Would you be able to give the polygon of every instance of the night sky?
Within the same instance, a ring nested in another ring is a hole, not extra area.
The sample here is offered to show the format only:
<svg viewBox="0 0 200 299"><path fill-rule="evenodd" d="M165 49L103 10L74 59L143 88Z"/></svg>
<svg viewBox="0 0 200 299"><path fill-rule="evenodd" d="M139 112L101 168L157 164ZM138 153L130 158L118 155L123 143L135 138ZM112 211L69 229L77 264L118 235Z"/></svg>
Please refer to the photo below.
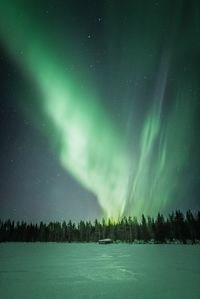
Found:
<svg viewBox="0 0 200 299"><path fill-rule="evenodd" d="M185 210L190 208L195 211L200 208L200 75L200 1L168 0L156 1L136 0L125 1L113 0L102 1L90 0L64 1L54 0L44 1L0 0L0 184L0 218L7 219L35 221L95 219L103 216L115 219L123 215L139 216L143 213L153 216L159 211L165 214L175 209Z"/></svg>

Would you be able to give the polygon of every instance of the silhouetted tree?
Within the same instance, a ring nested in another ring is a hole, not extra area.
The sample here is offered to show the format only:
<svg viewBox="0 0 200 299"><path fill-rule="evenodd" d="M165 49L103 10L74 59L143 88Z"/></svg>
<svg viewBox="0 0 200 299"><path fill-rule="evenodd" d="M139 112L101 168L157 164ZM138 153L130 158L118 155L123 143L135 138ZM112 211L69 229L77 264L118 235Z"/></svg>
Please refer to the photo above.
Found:
<svg viewBox="0 0 200 299"><path fill-rule="evenodd" d="M25 242L49 242L95 242L102 238L111 238L115 241L118 240L131 243L137 240L147 242L151 240L155 240L155 242L163 243L167 241L172 242L180 241L182 243L190 242L194 243L200 240L200 211L195 215L189 210L186 212L186 216L178 210L168 215L166 219L159 212L156 218L142 216L139 224L136 217L123 217L116 222L112 222L109 218L107 221L103 218L101 223L96 219L93 224L89 221L80 221L77 225L70 220L67 224L64 220L62 223L58 222L51 222L47 224L41 222L37 224L22 222L14 222L9 219L5 221L0 220L0 242L8 242L12 241Z"/></svg>
<svg viewBox="0 0 200 299"><path fill-rule="evenodd" d="M162 216L159 212L155 223L155 240L158 242L164 243L165 241L166 236L165 233L165 221L163 215Z"/></svg>

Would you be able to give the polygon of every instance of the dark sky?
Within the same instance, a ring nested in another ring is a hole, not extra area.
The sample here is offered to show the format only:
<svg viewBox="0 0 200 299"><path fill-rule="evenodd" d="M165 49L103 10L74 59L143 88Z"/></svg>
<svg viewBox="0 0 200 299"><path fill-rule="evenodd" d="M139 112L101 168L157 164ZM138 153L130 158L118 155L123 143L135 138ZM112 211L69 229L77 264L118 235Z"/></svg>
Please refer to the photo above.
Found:
<svg viewBox="0 0 200 299"><path fill-rule="evenodd" d="M121 215L139 215L143 213L153 215L159 211L166 213L174 209L189 209L196 210L200 208L200 140L199 136L200 88L200 5L198 1L169 0L157 1L93 1L52 1L9 1L0 5L0 197L0 218L24 219L29 221L70 219L75 220L92 219L103 215L115 218Z"/></svg>

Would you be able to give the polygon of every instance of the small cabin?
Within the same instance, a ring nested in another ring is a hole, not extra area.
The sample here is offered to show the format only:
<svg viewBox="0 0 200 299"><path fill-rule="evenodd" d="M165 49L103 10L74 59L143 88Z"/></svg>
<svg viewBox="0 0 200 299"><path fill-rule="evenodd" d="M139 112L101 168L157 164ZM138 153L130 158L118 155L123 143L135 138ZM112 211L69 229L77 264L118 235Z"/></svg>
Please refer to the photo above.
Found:
<svg viewBox="0 0 200 299"><path fill-rule="evenodd" d="M108 238L106 239L102 239L97 242L100 244L112 244L113 242L113 240Z"/></svg>

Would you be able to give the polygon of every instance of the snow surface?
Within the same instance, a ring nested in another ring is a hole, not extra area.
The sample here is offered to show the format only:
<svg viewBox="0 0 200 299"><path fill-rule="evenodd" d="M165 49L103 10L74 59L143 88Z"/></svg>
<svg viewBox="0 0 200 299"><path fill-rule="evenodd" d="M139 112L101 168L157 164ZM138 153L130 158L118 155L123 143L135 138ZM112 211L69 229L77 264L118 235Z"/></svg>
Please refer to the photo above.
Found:
<svg viewBox="0 0 200 299"><path fill-rule="evenodd" d="M184 245L146 245L112 244L108 245L88 244L33 243L4 243L0 245L0 299L30 299L34 298L39 299L60 299L99 298L108 299L117 298L121 299L125 298L138 299L142 298L177 299L200 299L200 246Z"/></svg>

